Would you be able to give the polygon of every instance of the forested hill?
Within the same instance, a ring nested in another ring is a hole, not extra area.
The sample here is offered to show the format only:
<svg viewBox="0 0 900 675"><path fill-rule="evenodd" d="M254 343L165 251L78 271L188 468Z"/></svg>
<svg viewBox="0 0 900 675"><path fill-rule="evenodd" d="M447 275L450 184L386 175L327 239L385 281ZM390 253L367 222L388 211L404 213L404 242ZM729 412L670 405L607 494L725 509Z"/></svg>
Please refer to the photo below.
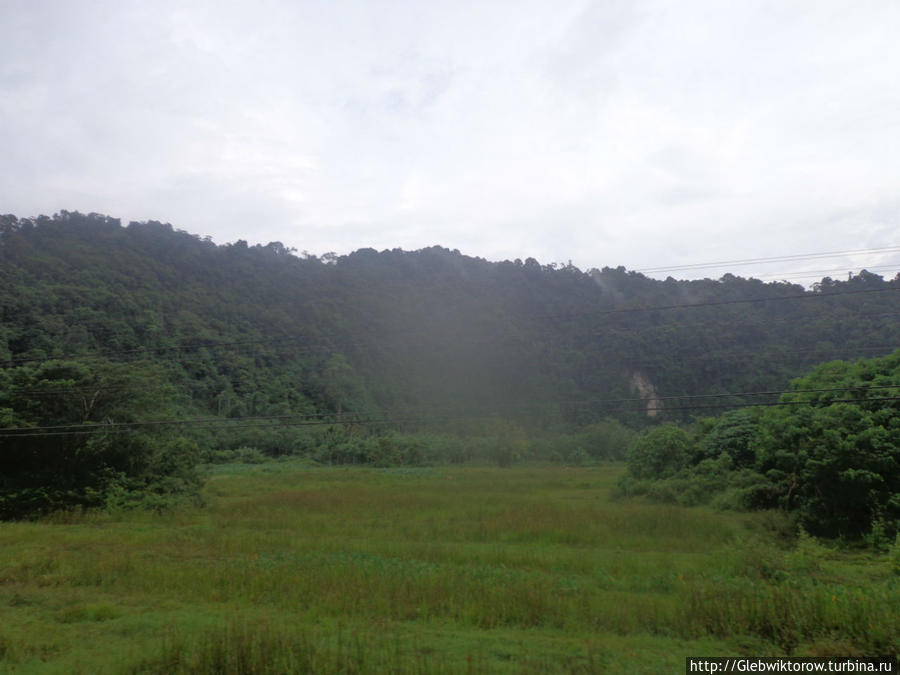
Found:
<svg viewBox="0 0 900 675"><path fill-rule="evenodd" d="M654 280L620 267L586 271L533 261L491 262L438 247L413 252L361 250L346 256L297 255L278 243L252 247L241 241L223 246L157 222L122 224L111 217L64 212L51 218L0 217L0 361L6 374L38 368L49 360L79 363L86 369L124 363L146 375L152 371L174 394L179 415L247 416L379 412L396 418L437 419L475 414L561 424L586 423L612 415L632 422L647 419L648 403L621 399L692 396L783 389L812 364L833 359L886 354L900 345L900 277L890 281L864 271L848 281L824 280L809 291L798 285L732 277L703 281ZM668 399L650 404L667 417L698 413L697 405L742 399Z"/></svg>

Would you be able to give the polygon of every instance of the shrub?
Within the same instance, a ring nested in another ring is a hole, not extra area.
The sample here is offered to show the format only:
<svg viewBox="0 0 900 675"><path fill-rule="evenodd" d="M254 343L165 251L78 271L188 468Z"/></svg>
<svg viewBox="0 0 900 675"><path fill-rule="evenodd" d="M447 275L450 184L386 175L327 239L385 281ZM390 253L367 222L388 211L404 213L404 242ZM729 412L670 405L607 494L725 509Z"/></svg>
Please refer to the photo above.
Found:
<svg viewBox="0 0 900 675"><path fill-rule="evenodd" d="M636 438L627 449L627 465L629 473L636 478L645 479L658 479L670 477L683 468L687 466L690 458L691 440L688 434L682 428L672 425L665 425L655 428Z"/></svg>

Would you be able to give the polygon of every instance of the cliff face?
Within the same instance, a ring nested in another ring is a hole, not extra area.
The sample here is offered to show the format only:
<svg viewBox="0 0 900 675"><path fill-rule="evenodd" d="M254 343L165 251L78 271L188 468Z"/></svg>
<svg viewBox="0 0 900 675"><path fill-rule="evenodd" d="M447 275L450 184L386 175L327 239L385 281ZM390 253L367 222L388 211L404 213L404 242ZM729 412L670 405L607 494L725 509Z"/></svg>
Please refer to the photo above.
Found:
<svg viewBox="0 0 900 675"><path fill-rule="evenodd" d="M632 387L636 390L640 397L646 401L646 415L649 417L655 417L661 411L661 403L658 399L658 394L656 388L653 384L646 376L639 372L634 372L631 379Z"/></svg>

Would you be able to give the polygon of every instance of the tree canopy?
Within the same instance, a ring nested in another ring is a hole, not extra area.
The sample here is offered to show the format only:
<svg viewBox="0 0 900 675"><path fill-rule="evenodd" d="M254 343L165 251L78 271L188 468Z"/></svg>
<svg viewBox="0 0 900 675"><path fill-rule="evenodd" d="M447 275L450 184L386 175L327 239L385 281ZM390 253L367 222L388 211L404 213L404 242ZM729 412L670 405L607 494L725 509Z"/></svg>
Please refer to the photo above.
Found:
<svg viewBox="0 0 900 675"><path fill-rule="evenodd" d="M823 280L809 291L795 284L726 277L693 281L655 280L621 267L586 270L532 260L491 262L437 246L416 251L362 249L346 256L298 254L280 243L220 245L156 221L126 224L108 216L64 211L51 217L0 216L0 450L4 462L21 469L17 478L3 477L3 491L26 490L50 480L50 473L90 455L77 498L64 481L55 485L53 503L94 503L114 485L137 485L156 460L151 445L178 447L178 457L252 446L270 455L308 446L306 423L378 424L383 428L467 429L478 428L555 429L578 442L579 429L596 428L612 419L632 427L688 421L710 405L739 405L757 400L741 392L778 391L820 361L886 354L897 346L899 277L888 281L864 271L846 281ZM710 460L724 447L739 465L747 459L746 418L737 416L693 453ZM858 436L828 442L883 447L880 412L862 408ZM151 434L159 443L141 446L151 427L113 428L112 423L151 421L155 418L172 422L210 418L216 423L160 425ZM94 424L103 433L67 426L54 435L24 437L16 428ZM813 410L804 428L824 429L838 413ZM869 491L881 489L867 473L841 478ZM786 459L773 451L765 471L787 472ZM39 445L44 469L26 460ZM786 423L776 438L786 444L794 427ZM774 435L779 412L771 412Z"/></svg>
<svg viewBox="0 0 900 675"><path fill-rule="evenodd" d="M621 484L625 491L661 495L689 503L722 499L729 491L737 508L779 507L795 514L799 523L812 535L856 540L865 535L890 538L900 531L900 349L887 356L850 362L834 361L819 365L806 376L792 381L792 392L781 395L778 405L755 409L732 411L697 424L693 438L682 428L661 426L634 440L628 454L628 475Z"/></svg>

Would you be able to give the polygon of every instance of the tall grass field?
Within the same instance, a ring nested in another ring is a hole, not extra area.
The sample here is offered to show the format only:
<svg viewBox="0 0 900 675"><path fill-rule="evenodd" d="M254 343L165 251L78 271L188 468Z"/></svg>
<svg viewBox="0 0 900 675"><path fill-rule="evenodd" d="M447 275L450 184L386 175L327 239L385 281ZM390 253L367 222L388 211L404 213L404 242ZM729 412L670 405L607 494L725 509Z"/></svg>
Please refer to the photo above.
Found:
<svg viewBox="0 0 900 675"><path fill-rule="evenodd" d="M900 577L890 554L832 548L795 534L779 514L720 512L612 498L621 466L391 469L320 467L290 461L216 466L206 485L204 506L155 514L144 512L64 514L38 522L0 523L0 673L683 673L685 656L746 655L896 655L900 649Z"/></svg>

